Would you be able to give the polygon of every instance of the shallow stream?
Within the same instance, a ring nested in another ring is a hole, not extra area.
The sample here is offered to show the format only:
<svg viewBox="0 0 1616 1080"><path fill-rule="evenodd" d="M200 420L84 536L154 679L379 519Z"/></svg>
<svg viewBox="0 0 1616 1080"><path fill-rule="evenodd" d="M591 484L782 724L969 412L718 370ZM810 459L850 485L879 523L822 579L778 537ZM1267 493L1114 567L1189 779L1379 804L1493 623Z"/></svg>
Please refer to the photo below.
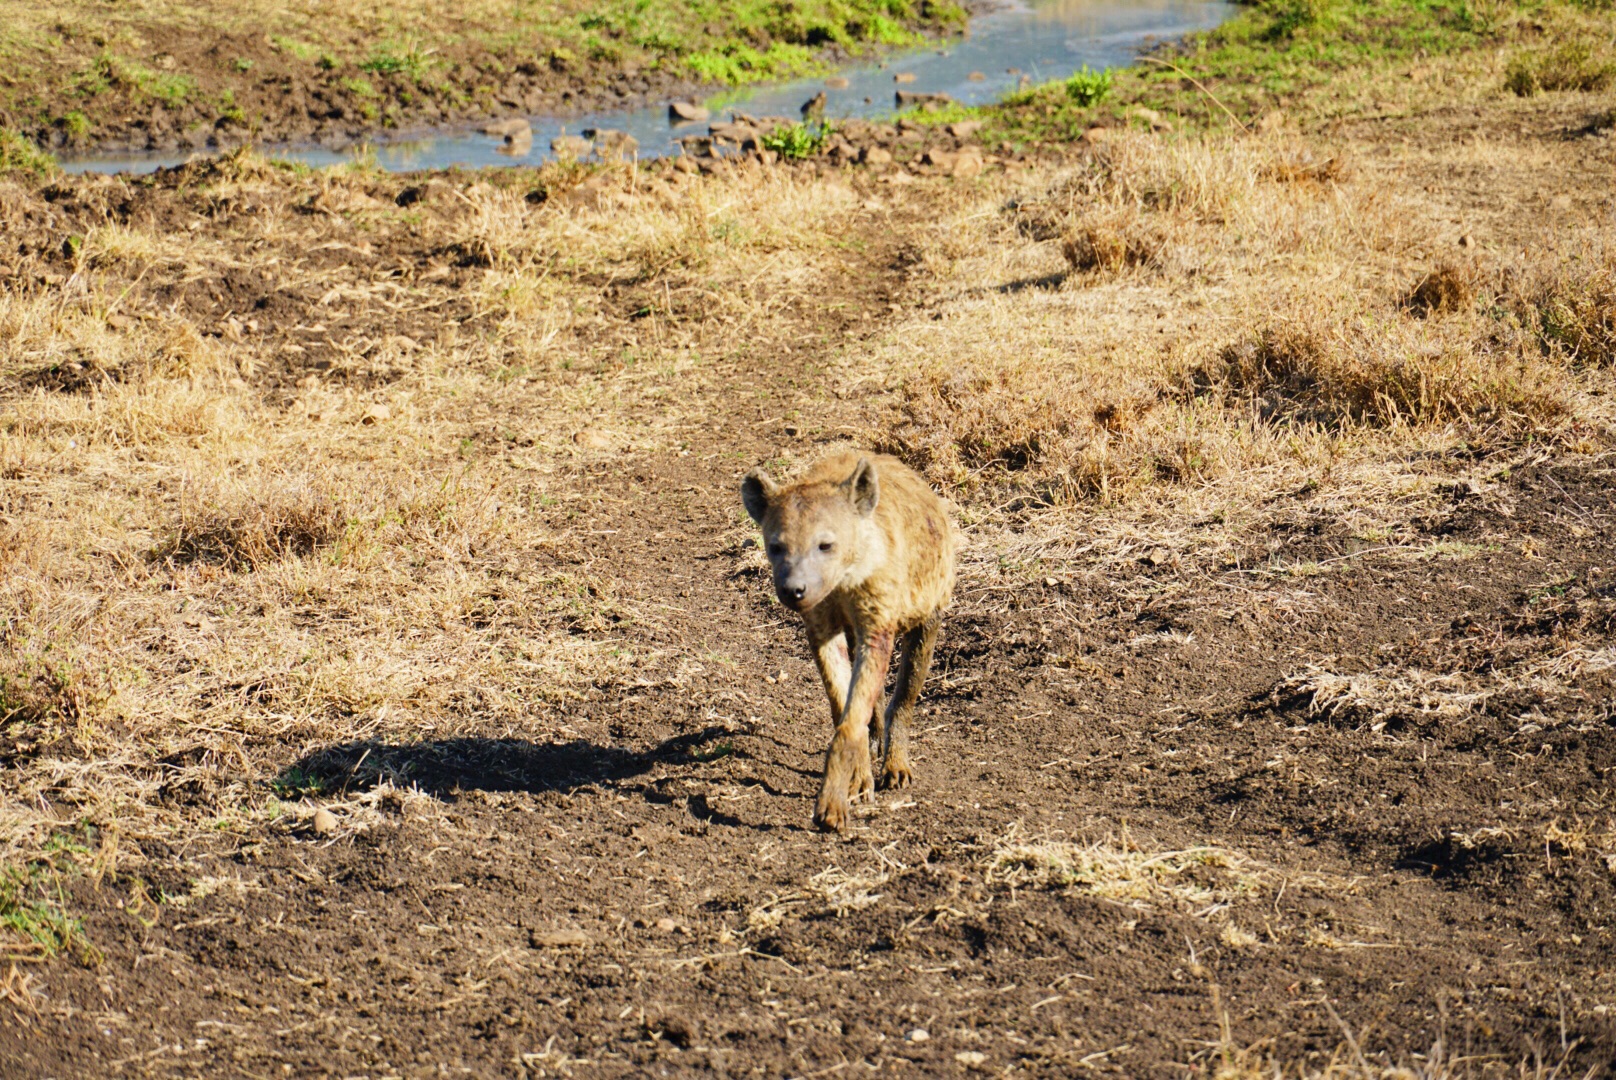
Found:
<svg viewBox="0 0 1616 1080"><path fill-rule="evenodd" d="M726 118L731 109L757 116L797 116L802 105L822 90L826 95L825 115L830 118L887 116L895 110L895 90L942 94L967 105L996 100L1028 78L1035 83L1065 76L1086 64L1092 68L1127 66L1152 44L1217 25L1230 15L1235 5L1213 0L1017 0L1010 6L971 19L969 37L844 68L835 74L717 95L705 102L713 120ZM678 137L706 134L707 122L672 124L665 104L628 111L605 111L567 117L530 117L533 140L507 147L502 139L466 128L382 142L360 150L305 146L266 146L269 155L318 167L349 162L358 153L373 154L377 165L395 171L537 163L549 157L552 138L591 129L623 131L637 139L640 157L679 153ZM68 172L148 171L184 162L192 155L127 153L62 159L61 166Z"/></svg>

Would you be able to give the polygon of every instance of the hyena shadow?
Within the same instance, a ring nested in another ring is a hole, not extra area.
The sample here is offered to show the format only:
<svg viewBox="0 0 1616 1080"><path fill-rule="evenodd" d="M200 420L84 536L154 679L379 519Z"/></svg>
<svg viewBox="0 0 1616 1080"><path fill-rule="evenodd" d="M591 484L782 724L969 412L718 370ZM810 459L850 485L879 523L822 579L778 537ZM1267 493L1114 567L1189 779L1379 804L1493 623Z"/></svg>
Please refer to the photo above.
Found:
<svg viewBox="0 0 1616 1080"><path fill-rule="evenodd" d="M384 783L417 790L448 802L468 791L537 793L622 784L660 765L697 764L721 756L743 754L734 744L735 730L712 725L700 731L675 736L650 749L637 751L580 740L562 743L537 743L524 740L465 737L395 744L372 740L356 741L324 747L306 755L280 772L274 785L284 793L329 796L363 792Z"/></svg>

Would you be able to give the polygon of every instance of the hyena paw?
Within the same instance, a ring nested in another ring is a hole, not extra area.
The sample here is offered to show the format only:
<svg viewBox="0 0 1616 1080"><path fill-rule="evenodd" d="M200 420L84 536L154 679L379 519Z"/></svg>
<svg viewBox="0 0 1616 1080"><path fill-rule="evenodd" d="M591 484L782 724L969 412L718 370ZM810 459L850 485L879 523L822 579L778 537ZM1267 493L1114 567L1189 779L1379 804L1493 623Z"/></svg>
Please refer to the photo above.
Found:
<svg viewBox="0 0 1616 1080"><path fill-rule="evenodd" d="M842 833L846 831L851 815L848 799L843 794L827 790L820 793L814 815L814 824L823 831Z"/></svg>
<svg viewBox="0 0 1616 1080"><path fill-rule="evenodd" d="M870 763L866 760L858 763L853 767L848 786L848 795L850 800L854 802L866 799L873 800L875 786Z"/></svg>
<svg viewBox="0 0 1616 1080"><path fill-rule="evenodd" d="M882 787L887 790L906 788L910 786L913 780L913 775L911 767L906 757L889 756L884 764L882 779Z"/></svg>

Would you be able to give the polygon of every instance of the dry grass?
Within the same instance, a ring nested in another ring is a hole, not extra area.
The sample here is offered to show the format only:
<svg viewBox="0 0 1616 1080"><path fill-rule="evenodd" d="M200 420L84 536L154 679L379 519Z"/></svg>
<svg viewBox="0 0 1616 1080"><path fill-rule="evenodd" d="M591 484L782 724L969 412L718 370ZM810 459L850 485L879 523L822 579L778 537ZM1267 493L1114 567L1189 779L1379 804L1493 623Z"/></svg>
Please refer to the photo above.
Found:
<svg viewBox="0 0 1616 1080"><path fill-rule="evenodd" d="M69 822L86 820L130 838L242 834L300 818L271 784L287 762L323 746L375 738L405 741L480 730L543 741L558 735L549 706L663 665L663 658L620 647L615 626L664 619L589 564L589 510L603 499L572 480L578 462L635 448L675 450L704 419L667 405L673 390L706 379L711 356L779 338L778 313L816 293L825 271L839 266L824 223L853 209L850 190L777 171L660 182L619 170L594 179L558 169L544 176L558 197L542 207L517 190L464 182L406 214L362 172L294 177L243 154L205 169L173 207L182 224L192 206L215 216L208 229L119 220L88 229L65 278L0 293L0 567L0 747L13 765L0 809L0 859L21 866ZM310 307L280 321L186 298L215 292L234 274L261 275ZM35 191L6 187L9 228L70 227ZM401 241L439 270L418 280L371 256ZM127 198L125 181L89 178L86 198ZM139 844L123 844L116 869L139 872ZM579 447L579 430L604 431L605 448ZM328 359L287 376L317 350Z"/></svg>
<svg viewBox="0 0 1616 1080"><path fill-rule="evenodd" d="M1587 453L1609 444L1614 429L1596 374L1609 355L1609 234L1571 230L1552 253L1513 260L1436 261L1411 274L1409 252L1440 248L1438 214L1399 164L1374 159L1364 150L1276 131L1261 136L1177 138L1118 132L1081 164L1056 176L989 187L939 222L923 254L926 319L893 331L878 356L902 380L882 440L975 506L1025 512L1038 506L1118 508L1162 531L1192 515L1222 517L1230 504L1278 506L1271 495L1303 488L1392 522L1419 504L1409 496L1457 466L1442 463L1449 451L1501 450L1526 439L1560 441ZM1113 512L1088 521L1088 528L1115 529ZM1502 148L1487 158L1490 168L1508 171ZM1422 471L1408 465L1417 456L1433 463ZM1513 182L1535 183L1524 169Z"/></svg>
<svg viewBox="0 0 1616 1080"><path fill-rule="evenodd" d="M1137 844L1126 831L1086 843L1057 838L1027 836L1019 823L990 845L982 859L988 884L1006 888L1072 888L1101 899L1145 910L1157 907L1178 909L1203 917L1225 911L1232 902L1262 895L1284 884L1317 886L1326 880L1317 874L1284 874L1241 853L1214 844L1181 850L1152 851ZM1255 942L1231 923L1226 928L1236 941Z"/></svg>

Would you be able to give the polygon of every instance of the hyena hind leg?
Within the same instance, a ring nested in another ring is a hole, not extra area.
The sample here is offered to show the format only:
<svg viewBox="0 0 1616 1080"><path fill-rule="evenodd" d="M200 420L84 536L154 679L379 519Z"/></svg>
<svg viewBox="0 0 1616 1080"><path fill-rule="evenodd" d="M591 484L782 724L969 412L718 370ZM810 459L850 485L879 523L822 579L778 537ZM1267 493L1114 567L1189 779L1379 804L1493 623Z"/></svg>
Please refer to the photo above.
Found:
<svg viewBox="0 0 1616 1080"><path fill-rule="evenodd" d="M915 705L930 668L940 621L940 613L934 613L924 622L905 633L901 643L901 653L894 692L885 714L884 761L881 780L883 788L900 788L910 786L913 776L909 753L909 734Z"/></svg>

